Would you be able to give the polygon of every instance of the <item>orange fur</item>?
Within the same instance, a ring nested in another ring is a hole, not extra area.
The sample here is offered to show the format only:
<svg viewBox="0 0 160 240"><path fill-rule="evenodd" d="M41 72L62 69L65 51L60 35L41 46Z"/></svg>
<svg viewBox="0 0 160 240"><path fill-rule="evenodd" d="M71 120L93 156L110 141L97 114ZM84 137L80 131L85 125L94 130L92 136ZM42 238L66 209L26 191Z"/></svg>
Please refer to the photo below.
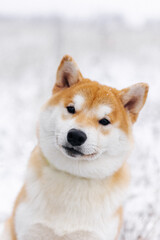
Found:
<svg viewBox="0 0 160 240"><path fill-rule="evenodd" d="M37 148L36 146L32 152L28 165L29 168L33 169L36 174L39 179L42 175L43 168L47 165L48 165L48 163L44 156L43 155L38 145Z"/></svg>
<svg viewBox="0 0 160 240"><path fill-rule="evenodd" d="M69 88L62 89L64 90L62 91L58 91L58 93L56 88L53 89L54 94L45 106L45 107L49 106L53 106L59 104L61 101L64 105L64 107L68 106L69 104L73 102L73 97L77 94L81 94L86 100L84 107L85 110L89 112L91 109L95 109L101 104L105 104L110 106L113 110L109 115L108 115L110 119L112 124L119 122L120 126L119 126L124 132L128 133L129 131L130 125L130 121L127 113L124 108L120 98L120 92L117 90L113 88L102 85L96 82L94 82L88 79L82 79L81 81L74 85ZM79 112L78 112L72 116L76 117L77 121L82 123L82 119L85 125L87 126L92 125L96 127L98 126L98 119L95 119L94 115L91 115L89 118L87 117L84 118L84 115ZM77 116L80 115L80 117Z"/></svg>
<svg viewBox="0 0 160 240"><path fill-rule="evenodd" d="M57 81L55 87L55 88L57 91L61 89L62 87L67 88L70 84L70 87L73 83L74 85L75 77L77 82L81 80L82 76L79 70L78 69L78 67L74 60L70 56L66 55L67 56L64 56L58 68L57 75ZM75 73L73 71L73 77L71 73L70 75L71 68L73 65L77 70ZM70 67L68 68L67 64L69 63L72 66ZM65 71L62 70L65 69ZM62 82L61 80L62 78Z"/></svg>
<svg viewBox="0 0 160 240"><path fill-rule="evenodd" d="M135 86L138 85L136 86L140 85L139 86L141 85L145 90L144 96L143 97L141 106L138 112L136 112L132 111L131 107L132 109L134 105L137 100L137 99L135 96L132 100L132 101L129 102L128 106L127 107L127 103L125 107L129 109L130 110L129 113L132 123L134 123L137 119L139 112L142 108L144 105L145 104L149 89L149 86L145 83L137 83L139 84L135 84ZM129 92L130 88L124 88L126 89L122 89L120 92L120 97L122 101L125 105L125 102L123 98L123 96L127 94Z"/></svg>
<svg viewBox="0 0 160 240"><path fill-rule="evenodd" d="M129 185L130 179L130 173L129 168L126 162L125 162L121 168L112 176L110 178L110 189L113 189L114 187L119 186L120 188L125 186Z"/></svg>

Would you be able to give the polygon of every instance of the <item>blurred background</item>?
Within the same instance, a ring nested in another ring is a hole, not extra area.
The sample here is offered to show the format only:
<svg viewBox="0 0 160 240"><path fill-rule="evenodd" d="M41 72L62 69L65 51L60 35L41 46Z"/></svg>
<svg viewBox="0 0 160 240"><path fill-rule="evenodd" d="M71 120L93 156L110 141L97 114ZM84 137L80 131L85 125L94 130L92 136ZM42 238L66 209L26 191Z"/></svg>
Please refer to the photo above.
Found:
<svg viewBox="0 0 160 240"><path fill-rule="evenodd" d="M23 182L27 162L31 152L37 142L35 131L41 105L49 98L55 79L56 70L60 61L64 54L70 54L78 64L84 76L119 89L129 86L138 82L145 82L149 84L150 88L148 99L134 127L135 147L129 161L132 177L131 187L125 204L124 223L121 235L121 240L160 240L160 234L160 119L160 10L160 0L100 0L96 1L86 0L77 1L71 0L61 0L57 1L49 0L6 0L0 3L0 126L0 228L2 228L4 220L10 215L15 198Z"/></svg>

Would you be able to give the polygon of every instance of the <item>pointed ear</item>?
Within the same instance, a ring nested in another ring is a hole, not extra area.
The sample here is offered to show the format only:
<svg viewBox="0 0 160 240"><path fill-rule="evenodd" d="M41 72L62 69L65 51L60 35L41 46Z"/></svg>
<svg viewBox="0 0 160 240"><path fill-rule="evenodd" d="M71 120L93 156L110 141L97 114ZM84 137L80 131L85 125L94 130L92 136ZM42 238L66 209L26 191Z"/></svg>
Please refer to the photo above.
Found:
<svg viewBox="0 0 160 240"><path fill-rule="evenodd" d="M120 93L120 97L125 109L128 111L131 117L132 122L134 123L136 120L140 111L145 103L147 96L149 87L147 84L143 83L139 83L132 86L121 90Z"/></svg>
<svg viewBox="0 0 160 240"><path fill-rule="evenodd" d="M61 61L57 71L56 77L56 81L55 85L53 89L53 91L58 90L65 89L63 88L68 88L80 81L81 81L82 77L82 74L81 74L77 65L74 60L70 56L66 55L65 55Z"/></svg>

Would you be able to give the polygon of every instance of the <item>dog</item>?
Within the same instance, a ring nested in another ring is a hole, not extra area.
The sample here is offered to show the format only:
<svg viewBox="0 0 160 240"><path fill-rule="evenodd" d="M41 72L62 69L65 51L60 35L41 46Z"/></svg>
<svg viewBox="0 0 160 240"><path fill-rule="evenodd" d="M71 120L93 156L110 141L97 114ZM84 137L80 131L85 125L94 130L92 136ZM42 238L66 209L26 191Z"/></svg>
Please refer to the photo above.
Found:
<svg viewBox="0 0 160 240"><path fill-rule="evenodd" d="M75 61L69 56L65 54L57 70L56 81L52 91L52 96L42 108L39 120L37 133L38 139L38 143L31 155L28 165L24 184L15 202L13 211L11 216L6 223L1 240L95 240L117 240L119 237L123 216L123 204L130 180L129 169L126 162L130 154L133 145L132 126L137 119L139 113L145 103L148 92L148 85L144 83L138 83L127 88L120 90L110 87L102 85L95 81L83 77Z"/></svg>

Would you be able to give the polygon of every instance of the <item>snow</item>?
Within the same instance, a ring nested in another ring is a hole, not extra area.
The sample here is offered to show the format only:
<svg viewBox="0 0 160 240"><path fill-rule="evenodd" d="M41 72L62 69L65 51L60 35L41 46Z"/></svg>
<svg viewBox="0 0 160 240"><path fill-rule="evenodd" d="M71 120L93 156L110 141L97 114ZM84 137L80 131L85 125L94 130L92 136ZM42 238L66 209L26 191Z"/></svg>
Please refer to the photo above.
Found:
<svg viewBox="0 0 160 240"><path fill-rule="evenodd" d="M54 17L49 19L15 20L0 19L0 112L1 112L0 123L0 226L10 214L12 209L15 198L23 182L26 165L31 152L36 143L36 124L41 105L47 100L51 93L52 86L53 86L57 67L62 56L67 53L74 57L80 68L83 74L93 80L97 80L108 85L121 89L137 82L147 82L150 87L148 99L146 104L140 115L138 120L134 127L135 147L129 162L131 169L132 178L131 187L125 204L124 225L122 232L121 240L134 240L138 239L153 240L160 240L160 159L159 161L160 150L159 144L160 140L160 96L159 92L160 88L160 23L151 22L138 29L129 28L121 19L114 17L101 17L84 21L72 21L57 17Z"/></svg>
<svg viewBox="0 0 160 240"><path fill-rule="evenodd" d="M29 0L25 1L21 0L6 0L1 2L0 14L4 15L25 16L42 16L55 15L63 17L67 17L69 19L88 19L93 16L111 14L118 14L128 21L128 24L134 25L139 26L137 25L142 25L148 20L152 19L160 20L160 4L159 0L109 0L83 0L79 1L71 0L66 0L68 1L62 0L57 1L49 0Z"/></svg>

